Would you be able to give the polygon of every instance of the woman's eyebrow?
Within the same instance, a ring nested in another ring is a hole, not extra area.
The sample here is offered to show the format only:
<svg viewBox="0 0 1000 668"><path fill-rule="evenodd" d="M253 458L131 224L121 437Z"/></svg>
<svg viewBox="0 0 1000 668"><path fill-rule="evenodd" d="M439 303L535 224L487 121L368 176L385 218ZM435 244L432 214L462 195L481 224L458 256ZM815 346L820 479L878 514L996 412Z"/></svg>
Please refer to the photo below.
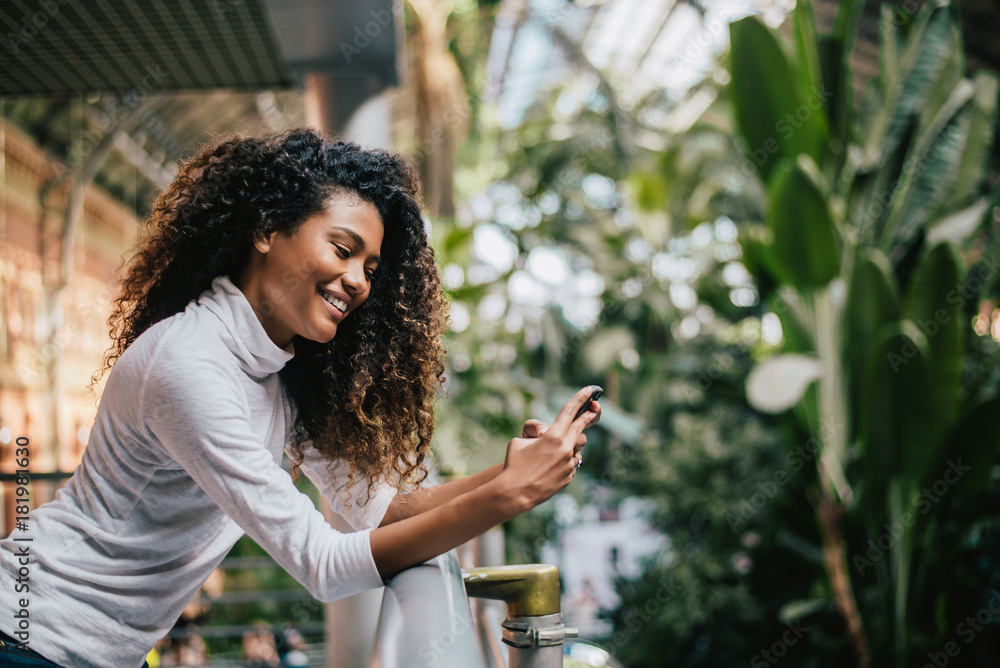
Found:
<svg viewBox="0 0 1000 668"><path fill-rule="evenodd" d="M366 245L362 237L352 230L341 226L333 226L333 229L341 231L348 235L354 242L360 250L364 250ZM379 254L374 254L371 259L381 263L381 258Z"/></svg>

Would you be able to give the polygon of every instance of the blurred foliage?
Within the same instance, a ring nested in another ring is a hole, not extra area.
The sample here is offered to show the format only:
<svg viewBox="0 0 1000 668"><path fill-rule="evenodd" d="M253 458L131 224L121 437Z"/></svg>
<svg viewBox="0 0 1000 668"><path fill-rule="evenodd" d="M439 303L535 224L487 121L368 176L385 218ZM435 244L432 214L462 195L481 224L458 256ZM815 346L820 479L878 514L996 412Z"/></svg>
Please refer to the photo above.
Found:
<svg viewBox="0 0 1000 668"><path fill-rule="evenodd" d="M964 504L975 503L993 478L1000 438L991 425L999 399L961 382L971 340L977 336L971 324L989 293L982 288L1000 265L982 249L997 227L985 172L996 125L998 85L995 75L979 72L966 79L962 41L954 8L945 3L928 3L915 17L886 6L880 19L880 69L855 120L847 59L859 3L843 3L833 34L816 36L811 6L801 1L791 16L791 44L752 16L732 24L733 104L747 155L766 187L766 238L751 245L761 258L754 271L773 286L775 297L788 305L782 321L800 334L786 340L785 352L757 365L747 383L748 400L761 410L784 415L820 443L814 499L829 591L848 631L858 665L910 665L932 655L963 632L953 621L985 605L991 590L971 577L964 588L945 575L967 552L980 524L954 521ZM958 664L988 665L990 639L963 651Z"/></svg>
<svg viewBox="0 0 1000 668"><path fill-rule="evenodd" d="M653 95L626 110L589 63L572 62L564 84L538 100L517 129L502 132L479 99L471 139L462 147L455 182L462 205L454 221L435 221L434 243L453 305L447 392L435 441L442 468L474 471L502 459L505 445L528 416L550 420L574 388L596 381L606 389L602 424L590 430L582 476L563 493L607 508L634 494L653 501L655 527L670 537L673 548L648 562L640 578L618 578L621 607L607 612L615 632L601 641L629 666L770 664L787 655L792 665L832 666L861 664L853 620L875 665L923 665L950 640L962 644L953 666L993 665L999 617L968 638L960 624L983 609L1000 573L996 436L988 425L1000 381L997 273L989 263L1000 246L994 202L984 178L996 113L996 80L980 73L966 80L960 37L949 6L930 6L918 18L887 8L882 27L882 71L856 115L845 54L853 46L857 3L844 3L832 34L817 36L808 3L790 15L790 41L752 17L733 25L729 78L712 77L698 88L718 98L702 119L678 136L647 124L650 109L670 114L686 102ZM934 504L903 539L884 538L883 524L901 519L899 474L914 493L940 476L940 455L977 458L976 470ZM748 377L789 353L824 359L840 370L833 376L805 370L774 395L792 395L788 410L764 416L747 405ZM452 50L475 98L492 21L486 11L464 11L451 16ZM921 337L899 317L923 324L939 315L934 300L954 288L974 288L918 353L927 357L879 380L865 368L890 360L886 352ZM563 528L550 503L507 523L509 561L536 561ZM854 618L842 606L845 590L857 599ZM872 569L857 566L874 544ZM625 142L654 133L660 142ZM878 539L892 544L878 556Z"/></svg>

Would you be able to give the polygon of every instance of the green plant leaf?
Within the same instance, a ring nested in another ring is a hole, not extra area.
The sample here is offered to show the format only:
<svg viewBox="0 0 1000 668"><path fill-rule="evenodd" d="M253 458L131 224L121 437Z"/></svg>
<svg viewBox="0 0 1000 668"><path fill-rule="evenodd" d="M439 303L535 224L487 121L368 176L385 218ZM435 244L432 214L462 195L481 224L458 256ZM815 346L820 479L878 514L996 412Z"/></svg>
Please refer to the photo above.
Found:
<svg viewBox="0 0 1000 668"><path fill-rule="evenodd" d="M861 245L871 245L880 235L888 215L894 189L897 185L901 169L905 158L904 147L899 147L887 154L877 170L865 173L858 173L853 180L848 197L848 211L846 216L851 234L849 238Z"/></svg>
<svg viewBox="0 0 1000 668"><path fill-rule="evenodd" d="M962 152L968 132L970 119L966 108L974 93L974 86L967 80L961 80L954 88L948 101L944 104L927 130L916 138L915 145L909 151L897 186L893 192L888 215L879 240L880 247L886 250L908 243L921 229L932 212L943 204L954 185Z"/></svg>
<svg viewBox="0 0 1000 668"><path fill-rule="evenodd" d="M972 497L982 491L991 480L1000 448L1000 430L996 430L996 417L1000 411L1000 398L996 398L978 405L957 421L939 449L934 461L926 470L922 484L931 484L940 479L950 482L956 478L955 491Z"/></svg>
<svg viewBox="0 0 1000 668"><path fill-rule="evenodd" d="M952 8L948 5L928 5L920 11L926 18L926 23L918 26L907 42L902 59L905 79L898 100L897 112L892 118L886 140L887 145L893 145L899 140L910 120L906 117L919 111L924 105L940 72L945 69L954 41Z"/></svg>
<svg viewBox="0 0 1000 668"><path fill-rule="evenodd" d="M831 145L835 155L833 169L839 171L842 166L851 137L854 102L851 70L847 58L854 45L857 23L864 5L864 1L854 0L846 0L839 3L833 33L817 35L817 43L822 74L822 88L829 96L826 106Z"/></svg>
<svg viewBox="0 0 1000 668"><path fill-rule="evenodd" d="M930 355L926 338L914 324L908 321L887 324L881 329L869 354L859 410L859 437L862 461L868 483L866 495L870 503L881 503L890 480L899 478L914 484L925 467L932 450L930 399L930 385L927 361Z"/></svg>
<svg viewBox="0 0 1000 668"><path fill-rule="evenodd" d="M950 243L939 243L924 254L916 268L910 283L903 313L904 317L915 323L927 338L929 350L928 367L930 386L930 414L928 418L932 420L931 437L936 440L944 433L957 411L964 347L962 308L964 301L959 294L963 286L959 257Z"/></svg>
<svg viewBox="0 0 1000 668"><path fill-rule="evenodd" d="M951 210L966 207L979 196L986 170L987 161L994 142L997 123L998 93L1000 87L996 74L980 70L972 77L975 91L972 104L968 111L970 117L967 138L955 182L955 188L945 207Z"/></svg>
<svg viewBox="0 0 1000 668"><path fill-rule="evenodd" d="M783 164L775 173L768 191L767 223L772 233L771 258L778 277L800 290L812 289L824 286L838 274L840 266L840 247L825 196L801 164L788 162Z"/></svg>
<svg viewBox="0 0 1000 668"><path fill-rule="evenodd" d="M783 341L782 348L784 352L791 352L812 353L815 349L812 336L808 331L804 323L805 316L800 297L793 289L786 285L777 290L768 301L769 309L778 316L781 324Z"/></svg>
<svg viewBox="0 0 1000 668"><path fill-rule="evenodd" d="M731 23L731 62L733 99L737 124L745 141L749 159L760 168L762 180L766 183L782 158L794 158L803 153L820 162L827 143L827 132L822 107L826 100L826 92L819 90L801 90L799 78L793 70L778 38L758 17L753 16Z"/></svg>
<svg viewBox="0 0 1000 668"><path fill-rule="evenodd" d="M949 33L947 49L942 54L944 61L937 76L933 81L923 103L918 110L918 118L915 131L918 135L926 130L940 110L949 98L956 84L964 78L966 68L960 28L957 24L953 24Z"/></svg>
<svg viewBox="0 0 1000 668"><path fill-rule="evenodd" d="M748 271L756 277L762 273L768 273L766 250L772 241L770 230L762 224L749 223L739 226L738 239L742 252L742 261Z"/></svg>
<svg viewBox="0 0 1000 668"><path fill-rule="evenodd" d="M800 81L799 89L806 91L822 88L823 82L823 77L817 40L815 21L812 5L809 0L797 0L792 15L792 27L795 49L795 62Z"/></svg>
<svg viewBox="0 0 1000 668"><path fill-rule="evenodd" d="M898 36L894 19L883 16L883 58L890 57L890 61L882 63L883 69L880 73L880 85L884 99L866 134L861 170L867 171L878 166L886 152L894 150L920 109L947 60L952 24L951 9L947 6L929 4L922 9L899 57L898 68L892 59L894 42L889 39ZM887 19L890 25L886 28Z"/></svg>
<svg viewBox="0 0 1000 668"><path fill-rule="evenodd" d="M882 5L880 9L879 24L879 56L880 74L878 80L879 88L883 93L888 94L893 85L897 84L902 78L900 62L903 40L900 28L900 21L901 15L900 8L889 5Z"/></svg>
<svg viewBox="0 0 1000 668"><path fill-rule="evenodd" d="M833 31L830 35L848 45L853 42L856 30L857 21L861 14L865 4L863 0L842 0L838 4L838 11L836 17Z"/></svg>
<svg viewBox="0 0 1000 668"><path fill-rule="evenodd" d="M989 201L984 198L961 210L955 212L941 219L934 221L932 226L928 227L925 238L925 243L932 245L945 241L952 243L959 246L967 242L979 226L984 223L984 219L989 209Z"/></svg>
<svg viewBox="0 0 1000 668"><path fill-rule="evenodd" d="M769 264L770 256L771 232L765 225L757 223L743 223L739 229L738 241L742 250L742 261L748 271L754 278L762 302L766 302L777 287L777 281Z"/></svg>
<svg viewBox="0 0 1000 668"><path fill-rule="evenodd" d="M821 68L821 88L827 100L826 111L832 150L836 159L829 168L837 173L842 168L848 146L851 140L851 128L853 109L853 93L851 72L846 62L844 42L830 35L820 35L817 40L817 48L819 53Z"/></svg>
<svg viewBox="0 0 1000 668"><path fill-rule="evenodd" d="M870 351L875 342L877 332L884 326L899 319L900 311L900 301L895 279L888 258L877 249L860 248L852 268L843 319L844 327L845 355L848 366L849 397L854 400L853 421L857 423L858 407L857 402L862 393L865 371Z"/></svg>

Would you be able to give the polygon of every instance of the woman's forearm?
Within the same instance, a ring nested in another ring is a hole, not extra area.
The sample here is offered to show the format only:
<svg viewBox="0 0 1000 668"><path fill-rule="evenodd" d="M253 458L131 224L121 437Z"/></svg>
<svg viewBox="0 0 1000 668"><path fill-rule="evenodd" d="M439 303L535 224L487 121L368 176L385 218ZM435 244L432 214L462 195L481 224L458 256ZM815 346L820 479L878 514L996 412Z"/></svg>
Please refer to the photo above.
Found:
<svg viewBox="0 0 1000 668"><path fill-rule="evenodd" d="M386 512L380 526L385 526L407 518L420 514L444 504L461 495L473 490L494 479L503 469L503 462L472 475L467 476L439 485L415 490L409 493L397 495Z"/></svg>
<svg viewBox="0 0 1000 668"><path fill-rule="evenodd" d="M430 488L416 498L408 516L397 508L393 516L404 515L402 519L385 523L368 533L372 555L380 576L386 580L403 570L437 556L460 545L493 527L547 500L571 482L579 465L578 450L585 442L582 430L599 418L600 408L596 402L591 402L597 409L580 413L593 391L589 386L578 392L562 409L553 424L538 435L512 439L508 445L504 462L473 476L436 488Z"/></svg>
<svg viewBox="0 0 1000 668"><path fill-rule="evenodd" d="M387 580L401 571L452 549L526 510L531 505L496 471L491 479L451 498L427 510L375 529L369 535L373 558L382 580Z"/></svg>

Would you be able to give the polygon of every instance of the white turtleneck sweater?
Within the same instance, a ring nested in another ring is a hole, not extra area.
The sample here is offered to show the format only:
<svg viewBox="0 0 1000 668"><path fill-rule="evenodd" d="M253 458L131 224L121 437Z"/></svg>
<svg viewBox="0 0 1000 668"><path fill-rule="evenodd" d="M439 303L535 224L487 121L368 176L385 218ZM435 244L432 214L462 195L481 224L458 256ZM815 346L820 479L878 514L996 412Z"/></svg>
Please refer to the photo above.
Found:
<svg viewBox="0 0 1000 668"><path fill-rule="evenodd" d="M337 475L331 477L315 449L308 451L303 469L330 502L359 532L343 534L333 529L280 465L291 431L291 410L282 393L277 373L293 355L293 349L280 349L268 337L242 292L226 277L220 277L186 310L152 326L125 351L109 374L82 463L54 500L30 512L27 531L16 531L0 544L0 629L13 636L21 598L29 599L29 647L62 666L110 668L140 666L154 643L168 632L186 605L240 536L247 533L319 600L329 601L383 585L371 554L368 532L380 523L396 492L384 484L366 504L367 485L361 480L347 491L347 465L340 461ZM14 594L18 549L29 548L29 593Z"/></svg>

